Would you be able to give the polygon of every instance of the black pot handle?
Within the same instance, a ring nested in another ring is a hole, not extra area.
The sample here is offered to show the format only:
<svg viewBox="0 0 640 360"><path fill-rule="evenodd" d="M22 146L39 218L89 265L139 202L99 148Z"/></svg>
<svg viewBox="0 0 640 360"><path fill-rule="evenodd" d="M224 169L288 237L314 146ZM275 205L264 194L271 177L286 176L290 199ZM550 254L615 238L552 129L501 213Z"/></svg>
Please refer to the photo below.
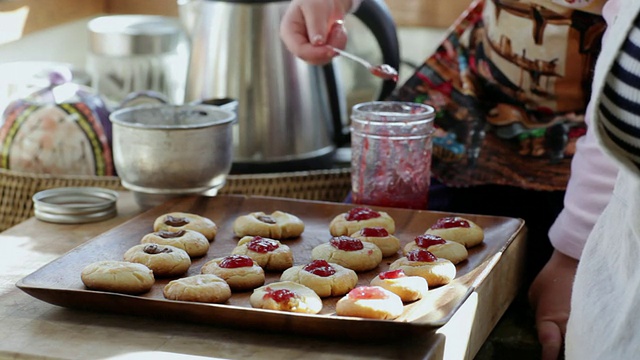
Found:
<svg viewBox="0 0 640 360"><path fill-rule="evenodd" d="M328 93L328 98L331 110L331 116L333 124L334 134L334 142L337 147L342 147L349 143L350 139L350 132L348 124L346 120L347 115L345 107L346 107L346 102L344 99L343 89L339 88L333 65L331 62L323 66L323 71L327 85Z"/></svg>
<svg viewBox="0 0 640 360"><path fill-rule="evenodd" d="M357 10L354 15L364 23L372 32L381 48L384 63L389 65L396 69L399 69L400 61L399 43L397 37L397 29L388 7L383 0L364 0ZM384 100L392 93L396 86L396 82L389 80L384 81L378 97L379 100Z"/></svg>
<svg viewBox="0 0 640 360"><path fill-rule="evenodd" d="M386 4L383 0L364 0L357 10L354 14L361 21L369 28L375 37L381 49L384 63L398 69L400 64L399 43L398 44L396 25ZM324 72L327 84L334 128L334 142L339 147L349 144L350 136L348 125L349 121L343 122L343 118L347 117L343 97L341 91L338 87L333 67L330 63L324 66ZM384 81L377 100L384 100L392 93L397 83L391 80Z"/></svg>

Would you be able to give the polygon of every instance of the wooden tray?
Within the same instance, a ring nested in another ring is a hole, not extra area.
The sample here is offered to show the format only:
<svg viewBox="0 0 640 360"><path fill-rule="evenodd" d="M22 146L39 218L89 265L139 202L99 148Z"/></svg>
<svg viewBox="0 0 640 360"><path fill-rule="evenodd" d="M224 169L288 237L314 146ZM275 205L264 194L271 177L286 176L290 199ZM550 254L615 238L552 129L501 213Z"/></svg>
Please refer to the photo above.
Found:
<svg viewBox="0 0 640 360"><path fill-rule="evenodd" d="M251 292L237 293L225 304L210 304L166 300L162 294L162 287L171 279L158 279L150 292L136 296L88 290L80 280L81 270L90 263L102 260L121 260L125 251L139 242L142 236L152 231L153 220L167 212L180 211L203 215L213 220L219 226L219 231L206 256L194 260L186 276L198 274L202 265L211 258L229 255L239 239L233 235L232 224L236 217L255 211L271 212L279 210L295 214L305 222L305 230L300 238L284 241L293 251L295 265L307 263L313 247L330 239L328 224L335 216L349 210L354 205L264 197L228 196L213 197L188 197L168 202L144 213L88 241L22 279L16 285L31 296L58 306L80 309L146 316L260 330L289 332L331 337L362 339L371 339L405 336L434 329L446 323L469 295L490 273L504 251L523 229L524 223L521 219L474 215L463 215L485 229L485 242L469 251L469 260L457 265L457 278L448 285L430 290L425 298L405 306L405 312L396 320L374 320L336 316L334 307L339 297L324 299L323 311L317 315L300 314L250 308L248 299ZM377 208L388 212L396 221L396 234L403 246L422 233L439 218L453 214L424 211L384 208ZM389 264L400 256L400 251L397 256L385 258L379 267L369 272L359 273L359 284L365 285L378 273L387 269ZM281 273L267 273L266 283L278 281Z"/></svg>

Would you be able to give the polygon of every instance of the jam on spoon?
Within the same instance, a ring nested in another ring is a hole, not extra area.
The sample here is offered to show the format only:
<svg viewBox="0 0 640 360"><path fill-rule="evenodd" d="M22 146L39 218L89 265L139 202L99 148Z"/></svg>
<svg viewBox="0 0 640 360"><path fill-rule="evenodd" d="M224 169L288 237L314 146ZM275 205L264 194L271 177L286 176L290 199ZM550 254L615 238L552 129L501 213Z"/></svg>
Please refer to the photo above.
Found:
<svg viewBox="0 0 640 360"><path fill-rule="evenodd" d="M357 56L343 50L330 46L328 46L331 50L342 56L359 63L364 66L369 70L371 74L385 80L392 80L396 83L398 80L398 71L394 68L387 64L375 65L375 66L371 64L367 61Z"/></svg>

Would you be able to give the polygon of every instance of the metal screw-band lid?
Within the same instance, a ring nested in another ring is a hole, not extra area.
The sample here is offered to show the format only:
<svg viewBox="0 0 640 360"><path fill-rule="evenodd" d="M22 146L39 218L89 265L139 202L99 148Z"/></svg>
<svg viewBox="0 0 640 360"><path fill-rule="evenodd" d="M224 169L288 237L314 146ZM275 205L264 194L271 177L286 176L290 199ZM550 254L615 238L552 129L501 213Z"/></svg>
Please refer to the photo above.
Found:
<svg viewBox="0 0 640 360"><path fill-rule="evenodd" d="M64 187L62 188L55 188L41 191L33 195L32 199L34 203L34 210L36 218L47 222L72 224L94 222L105 220L113 217L117 215L116 201L118 197L118 193L112 190L95 187Z"/></svg>
<svg viewBox="0 0 640 360"><path fill-rule="evenodd" d="M158 55L174 51L178 44L183 30L177 20L169 17L149 15L108 15L92 19L88 25L90 43L89 46L92 54L120 57L135 55Z"/></svg>

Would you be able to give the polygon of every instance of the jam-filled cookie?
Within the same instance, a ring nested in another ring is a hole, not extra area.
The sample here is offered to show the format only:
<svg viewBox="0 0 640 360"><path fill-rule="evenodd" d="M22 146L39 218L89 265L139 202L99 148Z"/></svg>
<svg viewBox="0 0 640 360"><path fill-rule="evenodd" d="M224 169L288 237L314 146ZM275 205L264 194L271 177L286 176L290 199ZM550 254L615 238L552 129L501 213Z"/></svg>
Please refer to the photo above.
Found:
<svg viewBox="0 0 640 360"><path fill-rule="evenodd" d="M152 270L155 277L168 277L177 276L185 273L189 268L191 264L191 260L189 255L185 250L169 245L164 245L151 243L139 244L132 247L126 251L123 257L125 261L140 263L145 265Z"/></svg>
<svg viewBox="0 0 640 360"><path fill-rule="evenodd" d="M129 294L139 294L149 291L155 282L153 271L143 264L124 261L118 261L106 260L92 263L83 268L81 275L81 280L88 289Z"/></svg>
<svg viewBox="0 0 640 360"><path fill-rule="evenodd" d="M338 301L336 305L336 314L342 316L358 317L374 319L394 319L401 315L403 311L403 303L400 297L392 292L378 286L358 286L352 290Z"/></svg>
<svg viewBox="0 0 640 360"><path fill-rule="evenodd" d="M398 238L388 232L388 230L383 227L366 227L350 235L352 237L358 239L364 242L369 242L374 244L380 248L383 257L388 257L396 254L401 246Z"/></svg>
<svg viewBox="0 0 640 360"><path fill-rule="evenodd" d="M165 298L172 300L176 300L194 302L217 303L225 303L231 296L231 290L228 284L221 278L215 275L209 274L199 274L170 281L163 289L163 294Z"/></svg>
<svg viewBox="0 0 640 360"><path fill-rule="evenodd" d="M482 228L470 220L457 216L455 217L446 217L438 219L425 233L439 236L447 240L457 242L463 245L467 248L473 247L479 245L484 239L484 232Z"/></svg>
<svg viewBox="0 0 640 360"><path fill-rule="evenodd" d="M419 249L411 252L395 261L389 266L389 270L393 270L402 269L407 276L419 276L424 278L427 282L430 288L448 284L455 278L456 272L456 267L451 261L438 258L427 250Z"/></svg>
<svg viewBox="0 0 640 360"><path fill-rule="evenodd" d="M170 245L185 250L189 255L191 257L199 257L205 255L210 247L210 244L207 238L202 234L192 230L181 229L175 231L163 230L147 234L141 239L141 244L155 243L153 244Z"/></svg>
<svg viewBox="0 0 640 360"><path fill-rule="evenodd" d="M264 238L259 236L245 236L239 240L237 246L233 249L232 254L245 255L250 257L260 266L266 270L275 271L281 271L293 266L293 255L291 249L286 245L275 239Z"/></svg>
<svg viewBox="0 0 640 360"><path fill-rule="evenodd" d="M439 236L430 234L423 234L414 238L414 241L406 244L403 251L405 255L410 252L417 249L422 249L427 250L439 258L443 258L449 260L454 264L460 263L468 258L468 252L465 246L457 242L445 240Z"/></svg>
<svg viewBox="0 0 640 360"><path fill-rule="evenodd" d="M321 298L311 289L299 283L288 281L281 281L265 285L254 290L250 298L250 303L252 307L257 308L292 312L313 314L317 314L322 310L323 304Z"/></svg>
<svg viewBox="0 0 640 360"><path fill-rule="evenodd" d="M371 270L377 267L382 262L382 252L375 244L366 242L347 236L339 236L330 238L330 241L316 246L312 251L312 260L324 260L331 263L335 263L358 272Z"/></svg>
<svg viewBox="0 0 640 360"><path fill-rule="evenodd" d="M204 264L201 269L201 274L213 274L219 276L228 283L232 291L247 291L263 285L265 281L265 274L263 269L251 258L245 255L231 255L229 256L213 259Z"/></svg>
<svg viewBox="0 0 640 360"><path fill-rule="evenodd" d="M420 299L428 292L428 283L423 277L415 276L407 276L402 269L384 271L373 278L370 283L371 286L379 286L394 293L400 297L403 302L412 302Z"/></svg>
<svg viewBox="0 0 640 360"><path fill-rule="evenodd" d="M395 222L386 212L380 211L376 211L367 207L355 207L347 212L338 215L330 222L329 226L331 235L334 236L350 235L366 227L383 227L392 235L395 231Z"/></svg>
<svg viewBox="0 0 640 360"><path fill-rule="evenodd" d="M305 265L294 266L284 271L281 276L280 281L291 281L299 283L308 287L315 291L321 298L332 296L340 296L345 294L357 285L358 277L355 271L334 263L329 263L324 260L314 260Z"/></svg>
<svg viewBox="0 0 640 360"><path fill-rule="evenodd" d="M284 239L298 237L304 232L304 225L303 221L294 215L280 211L275 211L269 215L262 212L255 212L238 217L234 222L233 227L234 232L238 237L249 236L258 236L275 239Z"/></svg>
<svg viewBox="0 0 640 360"><path fill-rule="evenodd" d="M218 230L217 226L211 219L195 214L183 212L173 212L159 216L154 222L154 231L162 231L162 230L174 232L180 230L192 230L201 233L210 241L214 239Z"/></svg>

